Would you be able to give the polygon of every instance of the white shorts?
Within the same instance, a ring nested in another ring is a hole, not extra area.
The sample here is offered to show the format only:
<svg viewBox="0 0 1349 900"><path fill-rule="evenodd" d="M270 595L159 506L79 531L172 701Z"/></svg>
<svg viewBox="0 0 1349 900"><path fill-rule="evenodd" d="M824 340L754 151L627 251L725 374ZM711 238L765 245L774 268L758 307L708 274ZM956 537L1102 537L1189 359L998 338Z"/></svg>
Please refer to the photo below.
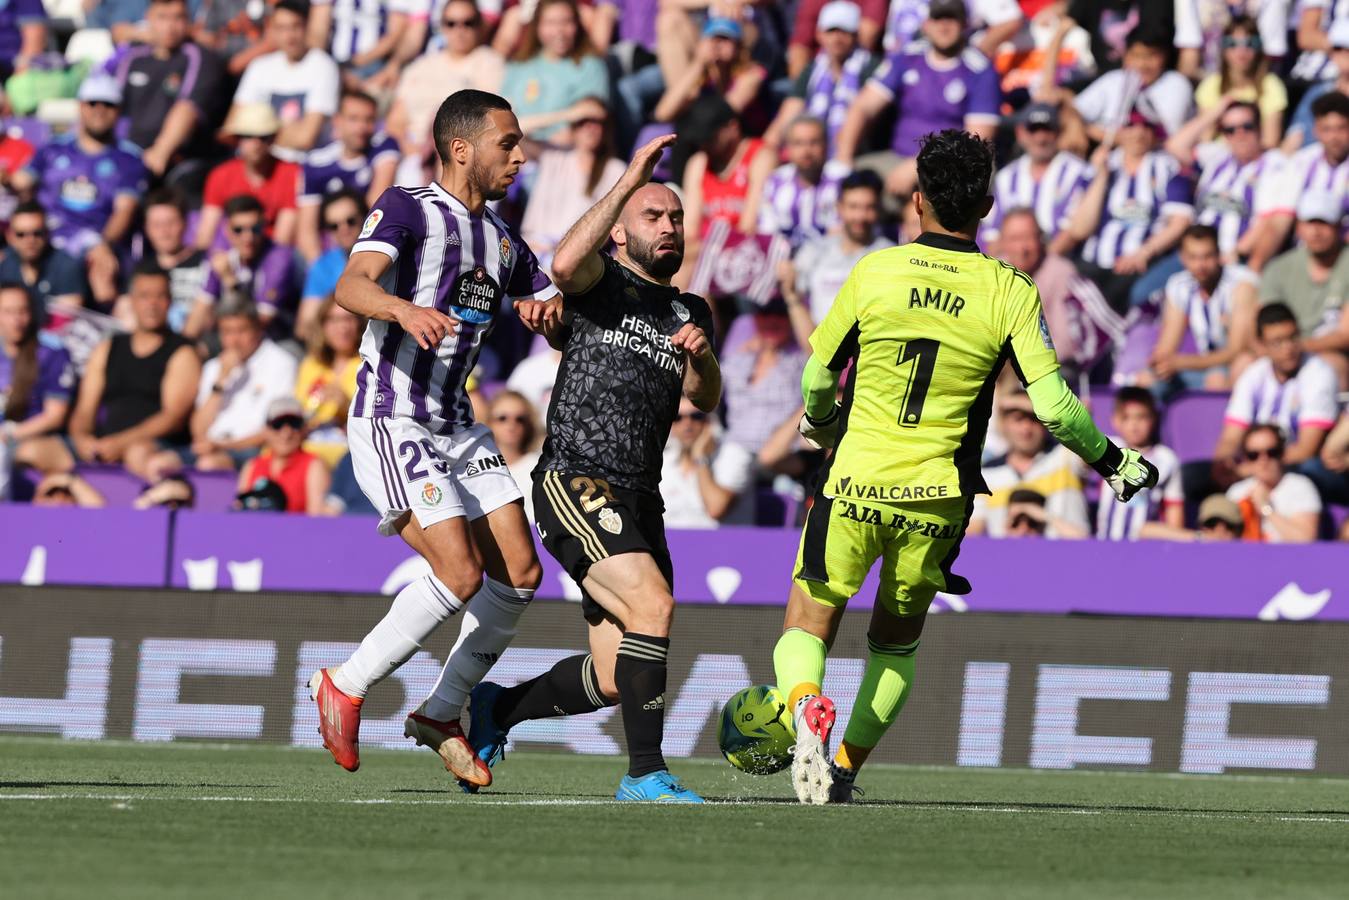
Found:
<svg viewBox="0 0 1349 900"><path fill-rule="evenodd" d="M378 531L387 536L395 533L394 524L407 510L412 512L423 529L446 519L463 516L473 521L523 496L521 490L510 473L489 429L480 423L446 436L433 434L424 424L405 417L383 418L352 418L348 420L348 439L355 477L368 499L382 515Z"/></svg>

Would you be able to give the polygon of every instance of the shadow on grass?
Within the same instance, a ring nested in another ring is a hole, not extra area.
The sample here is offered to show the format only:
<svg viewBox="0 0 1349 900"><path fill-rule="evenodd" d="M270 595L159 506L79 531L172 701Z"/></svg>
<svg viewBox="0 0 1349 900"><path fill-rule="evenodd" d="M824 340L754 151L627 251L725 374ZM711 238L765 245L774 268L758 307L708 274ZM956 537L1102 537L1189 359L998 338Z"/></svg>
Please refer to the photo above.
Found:
<svg viewBox="0 0 1349 900"><path fill-rule="evenodd" d="M0 788L23 789L88 787L133 788L267 788L276 785L196 782L143 782L121 781L92 781L88 780L70 781L37 780L27 781L8 781L0 781Z"/></svg>
<svg viewBox="0 0 1349 900"><path fill-rule="evenodd" d="M1088 804L1084 803L965 801L862 799L857 805L883 807L909 808L914 810L991 811L1114 813L1234 814L1239 815L1296 815L1349 816L1349 810L1325 809L1243 809L1162 805ZM728 805L747 804L801 805L794 798L778 797L717 797L707 796L707 800Z"/></svg>

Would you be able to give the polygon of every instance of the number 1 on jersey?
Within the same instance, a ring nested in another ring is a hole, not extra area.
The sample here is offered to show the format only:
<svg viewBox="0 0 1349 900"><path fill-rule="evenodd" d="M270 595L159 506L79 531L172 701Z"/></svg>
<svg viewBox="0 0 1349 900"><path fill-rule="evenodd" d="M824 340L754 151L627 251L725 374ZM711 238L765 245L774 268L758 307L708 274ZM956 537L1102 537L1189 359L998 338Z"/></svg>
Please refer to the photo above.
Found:
<svg viewBox="0 0 1349 900"><path fill-rule="evenodd" d="M906 383L898 421L900 427L913 428L919 425L941 342L930 339L915 339L907 342L901 348L895 365L900 366L912 361L913 365Z"/></svg>

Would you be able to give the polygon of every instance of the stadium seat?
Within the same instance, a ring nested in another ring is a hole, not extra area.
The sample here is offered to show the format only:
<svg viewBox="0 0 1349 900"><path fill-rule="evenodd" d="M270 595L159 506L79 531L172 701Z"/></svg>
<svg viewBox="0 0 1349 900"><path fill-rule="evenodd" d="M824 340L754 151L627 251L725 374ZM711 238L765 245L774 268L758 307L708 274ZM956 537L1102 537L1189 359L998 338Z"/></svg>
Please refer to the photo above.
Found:
<svg viewBox="0 0 1349 900"><path fill-rule="evenodd" d="M1182 463L1209 459L1220 434L1228 398L1227 394L1212 392L1187 392L1179 395L1170 404L1164 413L1161 434L1162 442L1175 451Z"/></svg>

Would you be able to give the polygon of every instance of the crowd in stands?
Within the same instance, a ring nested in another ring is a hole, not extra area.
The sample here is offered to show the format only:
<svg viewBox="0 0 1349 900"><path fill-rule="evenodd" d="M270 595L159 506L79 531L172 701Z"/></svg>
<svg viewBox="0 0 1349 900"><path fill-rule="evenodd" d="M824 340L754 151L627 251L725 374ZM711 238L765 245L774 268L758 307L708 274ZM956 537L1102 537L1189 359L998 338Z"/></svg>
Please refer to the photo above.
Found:
<svg viewBox="0 0 1349 900"><path fill-rule="evenodd" d="M1001 374L984 459L991 495L977 501L970 529L993 537L1303 541L1338 537L1349 495L1349 252L1349 3L1330 0L366 0L8 0L0 9L0 496L43 504L101 505L90 471L117 466L145 484L137 506L192 506L195 472L236 478L236 507L332 516L369 511L352 475L344 435L364 322L334 303L334 287L371 206L390 185L423 186L439 175L430 130L439 102L462 87L499 92L513 104L527 137L527 172L498 207L546 265L566 229L616 182L635 143L672 130L679 139L656 172L686 203L687 255L675 282L713 302L726 396L717 415L681 406L663 466L669 526L796 525L821 461L795 434L809 336L858 258L917 237L915 153L923 134L957 126L994 141L999 162L981 248L1034 276L1062 367L1122 443L1145 451L1163 474L1158 487L1120 505L1041 426L1012 370ZM503 314L471 383L475 407L523 484L536 457L559 356ZM1159 442L1170 407L1199 391L1228 398L1210 453L1181 455Z"/></svg>

